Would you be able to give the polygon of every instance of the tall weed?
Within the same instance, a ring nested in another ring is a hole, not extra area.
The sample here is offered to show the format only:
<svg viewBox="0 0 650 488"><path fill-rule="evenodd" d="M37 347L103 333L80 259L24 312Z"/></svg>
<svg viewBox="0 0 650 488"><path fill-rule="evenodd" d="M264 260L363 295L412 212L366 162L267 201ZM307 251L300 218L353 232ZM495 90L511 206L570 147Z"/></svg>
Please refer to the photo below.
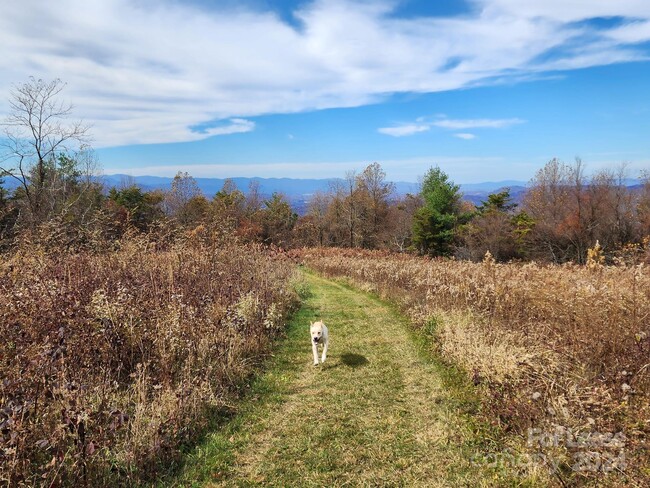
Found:
<svg viewBox="0 0 650 488"><path fill-rule="evenodd" d="M0 321L3 335L0 349L0 485L91 486L130 484L153 478L161 467L177 459L180 447L206 426L207 419L216 411L228 408L243 382L267 352L272 341L283 329L285 318L298 301L291 284L295 266L255 245L243 246L223 238L217 242L199 231L164 241L134 234L114 243L113 251L98 252L57 250L50 245L24 243L9 254L0 255Z"/></svg>
<svg viewBox="0 0 650 488"><path fill-rule="evenodd" d="M487 419L504 429L525 436L528 428L549 429L559 425L579 431L622 432L627 436L628 471L646 479L650 476L642 467L649 461L645 443L650 427L650 273L647 267L634 261L620 259L617 266L542 265L536 264L498 264L489 256L481 263L450 260L437 260L387 252L332 249L309 249L295 254L307 265L330 277L347 279L400 305L418 326L425 327L435 320L434 345L449 362L461 365L477 386L485 392L484 412Z"/></svg>

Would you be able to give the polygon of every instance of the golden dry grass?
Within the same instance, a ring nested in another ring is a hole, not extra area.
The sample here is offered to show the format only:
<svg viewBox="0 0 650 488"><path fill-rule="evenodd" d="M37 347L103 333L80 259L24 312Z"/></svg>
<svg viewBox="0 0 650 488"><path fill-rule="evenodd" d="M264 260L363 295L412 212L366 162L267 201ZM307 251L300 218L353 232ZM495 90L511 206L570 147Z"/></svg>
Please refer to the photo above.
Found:
<svg viewBox="0 0 650 488"><path fill-rule="evenodd" d="M461 365L485 394L484 415L491 422L523 439L528 428L551 429L558 425L578 431L623 432L626 436L627 468L617 479L595 473L575 473L569 469L563 474L565 483L636 483L650 478L647 469L646 437L650 429L650 364L650 274L644 265L594 266L589 268L574 265L550 266L535 264L497 264L488 259L482 263L436 260L381 252L313 249L301 252L300 258L311 267L329 277L344 278L365 290L374 291L398 304L420 328L430 329L435 347L450 362Z"/></svg>

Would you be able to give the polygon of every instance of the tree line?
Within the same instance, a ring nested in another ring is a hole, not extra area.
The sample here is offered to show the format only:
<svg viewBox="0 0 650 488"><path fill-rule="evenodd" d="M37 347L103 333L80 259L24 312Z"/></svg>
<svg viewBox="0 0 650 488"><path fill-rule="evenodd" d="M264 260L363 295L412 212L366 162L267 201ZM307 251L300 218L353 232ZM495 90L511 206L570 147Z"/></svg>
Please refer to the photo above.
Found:
<svg viewBox="0 0 650 488"><path fill-rule="evenodd" d="M534 175L521 202L515 202L507 188L490 195L478 206L464 200L459 188L438 165L430 168L422 178L419 192L399 196L379 163L372 163L360 172L348 171L344 179L333 182L328 191L313 194L303 215L299 216L283 194L264 195L255 183L244 193L229 179L214 196L204 196L190 174L178 172L169 190L146 191L129 181L106 191L97 177L100 167L89 145L88 128L80 122L68 122L72 107L57 100L65 84L31 79L12 91L9 116L3 122L4 134L0 143L0 247L11 247L25 237L56 236L55 242L72 248L112 242L128 232L148 232L161 227L181 232L232 235L239 239L287 248L298 246L327 246L383 249L480 261L488 250L497 261L532 259L559 263L571 261L585 263L588 251L598 243L608 253L647 250L650 233L650 175L644 173L635 187L626 186L626 168L606 169L588 177L581 159L570 165L553 158ZM19 186L11 193L3 187L3 180L10 178Z"/></svg>
<svg viewBox="0 0 650 488"><path fill-rule="evenodd" d="M464 200L459 185L455 184L442 169L436 166L429 169L422 179L419 193L395 196L393 185L385 180L385 174L377 163L370 164L360 175L348 174L344 184L338 184L327 193L316 195L309 204L307 214L296 222L300 231L299 244L375 248L414 252L426 255L454 257L462 259L482 260L488 250L496 261L533 260L561 263L571 261L585 264L589 250L597 245L611 256L648 252L650 236L650 176L647 172L639 180L637 185L627 186L626 165L602 170L590 177L586 176L584 163L578 157L572 166L554 158L537 172L530 182L521 202L514 201L507 187L490 195L477 206Z"/></svg>

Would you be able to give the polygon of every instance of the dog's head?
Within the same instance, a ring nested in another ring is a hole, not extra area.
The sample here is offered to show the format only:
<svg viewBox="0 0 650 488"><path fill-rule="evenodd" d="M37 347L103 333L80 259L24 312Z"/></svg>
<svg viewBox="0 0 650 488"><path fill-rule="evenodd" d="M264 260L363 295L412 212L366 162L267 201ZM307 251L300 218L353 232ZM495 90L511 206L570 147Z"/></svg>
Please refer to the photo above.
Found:
<svg viewBox="0 0 650 488"><path fill-rule="evenodd" d="M310 323L310 330L313 343L317 344L321 341L323 334L323 322L319 321L314 323Z"/></svg>

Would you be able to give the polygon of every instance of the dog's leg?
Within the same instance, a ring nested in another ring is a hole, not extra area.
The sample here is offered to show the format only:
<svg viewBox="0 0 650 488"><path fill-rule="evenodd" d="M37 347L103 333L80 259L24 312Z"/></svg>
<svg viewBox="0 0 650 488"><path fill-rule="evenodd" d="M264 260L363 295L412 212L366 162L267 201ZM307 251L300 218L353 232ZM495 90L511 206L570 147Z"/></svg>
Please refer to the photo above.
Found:
<svg viewBox="0 0 650 488"><path fill-rule="evenodd" d="M325 341L323 347L322 358L322 362L325 362L327 353L328 345L328 341Z"/></svg>
<svg viewBox="0 0 650 488"><path fill-rule="evenodd" d="M318 350L317 345L316 343L312 343L312 347L314 360L314 365L318 365L319 364L318 359Z"/></svg>

